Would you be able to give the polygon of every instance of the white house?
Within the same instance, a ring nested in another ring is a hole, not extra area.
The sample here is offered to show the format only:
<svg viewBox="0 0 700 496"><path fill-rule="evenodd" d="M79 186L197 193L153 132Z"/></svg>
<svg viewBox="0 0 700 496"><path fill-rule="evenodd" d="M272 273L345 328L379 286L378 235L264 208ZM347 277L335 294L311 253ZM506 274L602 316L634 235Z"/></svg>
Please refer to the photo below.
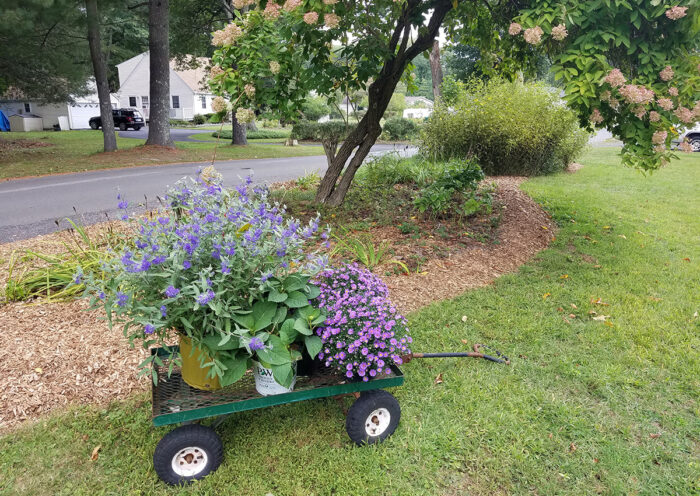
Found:
<svg viewBox="0 0 700 496"><path fill-rule="evenodd" d="M428 117L433 113L433 101L421 96L415 97L406 96L405 100L407 108L404 109L403 114L403 118L422 119Z"/></svg>
<svg viewBox="0 0 700 496"><path fill-rule="evenodd" d="M205 85L207 74L206 70L209 60L204 58L198 58L199 67L195 69L185 68L179 68L173 59L170 63L170 119L192 120L194 115L212 113L211 103L215 95L208 90ZM149 107L150 59L149 52L144 52L117 65L120 88L116 94L119 108L139 108L146 119L149 115Z"/></svg>
<svg viewBox="0 0 700 496"><path fill-rule="evenodd" d="M89 118L100 115L99 102L94 82L88 84L92 92L86 96L72 97L73 102L59 103L48 103L28 98L0 99L0 108L8 117L14 115L33 114L43 119L43 129L50 129L59 124L59 117L66 117L70 129L89 129ZM117 107L117 100L112 96L112 106Z"/></svg>

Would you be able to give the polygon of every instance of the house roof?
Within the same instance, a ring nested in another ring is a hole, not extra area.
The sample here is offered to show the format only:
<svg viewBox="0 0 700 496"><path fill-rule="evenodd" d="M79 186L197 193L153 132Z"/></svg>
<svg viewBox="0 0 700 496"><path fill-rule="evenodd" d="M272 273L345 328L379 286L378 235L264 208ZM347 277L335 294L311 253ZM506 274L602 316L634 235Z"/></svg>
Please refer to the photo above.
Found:
<svg viewBox="0 0 700 496"><path fill-rule="evenodd" d="M200 92L204 91L208 92L208 88L206 86L206 81L208 73L206 69L210 64L209 58L199 57L196 58L197 66L195 69L187 66L181 66L174 58L170 62L170 68L195 92ZM186 60L193 60L194 58L187 55Z"/></svg>
<svg viewBox="0 0 700 496"><path fill-rule="evenodd" d="M420 103L422 103L430 107L432 107L434 103L433 101L425 97L421 96L406 96L405 99L406 105L410 107L411 106Z"/></svg>

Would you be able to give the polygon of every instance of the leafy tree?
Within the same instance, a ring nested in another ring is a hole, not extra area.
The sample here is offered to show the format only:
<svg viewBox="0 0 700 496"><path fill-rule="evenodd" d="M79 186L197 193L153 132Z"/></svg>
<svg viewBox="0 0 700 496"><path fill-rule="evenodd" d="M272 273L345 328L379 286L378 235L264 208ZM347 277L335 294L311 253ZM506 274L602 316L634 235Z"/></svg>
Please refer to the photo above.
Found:
<svg viewBox="0 0 700 496"><path fill-rule="evenodd" d="M625 163L652 171L673 156L669 150L671 137L662 134L669 126L688 125L697 120L700 107L694 102L698 91L698 8L694 3L690 8L675 0L670 8L659 0L520 1L488 0L479 3L465 0L385 0L342 2L335 0L286 0L284 7L270 0L262 0L257 7L214 35L216 71L212 86L229 98L238 111L247 113L268 105L290 115L298 111L310 89L327 96L340 89L367 89L369 109L341 146L319 186L315 200L332 204L342 203L355 174L381 132L380 121L401 78L413 85L410 61L430 48L442 26L450 38L480 48L482 70L487 73L496 71L509 77L535 74L538 59L545 53L552 58L555 74L563 83L567 101L587 126L607 124L625 143L623 154ZM342 63L334 55L334 43L341 43ZM236 0L236 4L253 5L253 0Z"/></svg>
<svg viewBox="0 0 700 496"><path fill-rule="evenodd" d="M316 96L310 96L304 103L301 109L304 119L316 121L322 117L331 114L331 109L324 98Z"/></svg>

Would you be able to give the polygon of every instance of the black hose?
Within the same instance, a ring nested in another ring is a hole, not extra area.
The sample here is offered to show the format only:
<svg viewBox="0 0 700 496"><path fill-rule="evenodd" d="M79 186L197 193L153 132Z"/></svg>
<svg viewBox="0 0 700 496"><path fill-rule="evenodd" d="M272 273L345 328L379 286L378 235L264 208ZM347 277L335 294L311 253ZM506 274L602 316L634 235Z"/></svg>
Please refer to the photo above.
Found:
<svg viewBox="0 0 700 496"><path fill-rule="evenodd" d="M488 355L476 355L472 352L447 352L445 353L422 353L420 358L434 358L457 357L480 357L488 360L493 362L505 364L507 361Z"/></svg>

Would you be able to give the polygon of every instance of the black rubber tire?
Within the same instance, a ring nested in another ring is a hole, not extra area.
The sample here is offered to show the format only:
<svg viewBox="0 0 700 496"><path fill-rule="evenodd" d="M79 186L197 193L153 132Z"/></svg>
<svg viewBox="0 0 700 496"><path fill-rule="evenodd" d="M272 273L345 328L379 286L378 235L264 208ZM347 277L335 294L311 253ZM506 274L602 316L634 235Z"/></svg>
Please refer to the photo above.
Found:
<svg viewBox="0 0 700 496"><path fill-rule="evenodd" d="M700 152L700 137L695 137L690 140L690 144L694 152Z"/></svg>
<svg viewBox="0 0 700 496"><path fill-rule="evenodd" d="M138 131L143 127L139 125L135 126L133 128L134 131Z"/></svg>
<svg viewBox="0 0 700 496"><path fill-rule="evenodd" d="M192 424L179 427L168 433L161 439L156 448L153 457L154 469L161 480L170 485L178 485L187 484L195 480L202 478L218 469L223 460L223 444L220 438L212 428L196 424ZM191 477L179 475L171 468L172 461L179 451L188 447L195 447L205 452L207 456L207 462L205 467L202 471Z"/></svg>
<svg viewBox="0 0 700 496"><path fill-rule="evenodd" d="M125 123L120 123L119 126L118 125L120 131L126 131L127 129L127 127Z"/></svg>
<svg viewBox="0 0 700 496"><path fill-rule="evenodd" d="M346 430L351 440L360 446L367 444L375 444L383 441L394 433L400 421L401 411L399 403L393 395L386 391L382 390L372 390L363 393L350 407L346 418ZM367 433L365 429L365 425L371 413L380 408L386 409L390 415L390 420L389 424L385 430L377 436L373 436Z"/></svg>
<svg viewBox="0 0 700 496"><path fill-rule="evenodd" d="M96 130L100 127L99 126L96 121L91 121L90 124L91 129Z"/></svg>

